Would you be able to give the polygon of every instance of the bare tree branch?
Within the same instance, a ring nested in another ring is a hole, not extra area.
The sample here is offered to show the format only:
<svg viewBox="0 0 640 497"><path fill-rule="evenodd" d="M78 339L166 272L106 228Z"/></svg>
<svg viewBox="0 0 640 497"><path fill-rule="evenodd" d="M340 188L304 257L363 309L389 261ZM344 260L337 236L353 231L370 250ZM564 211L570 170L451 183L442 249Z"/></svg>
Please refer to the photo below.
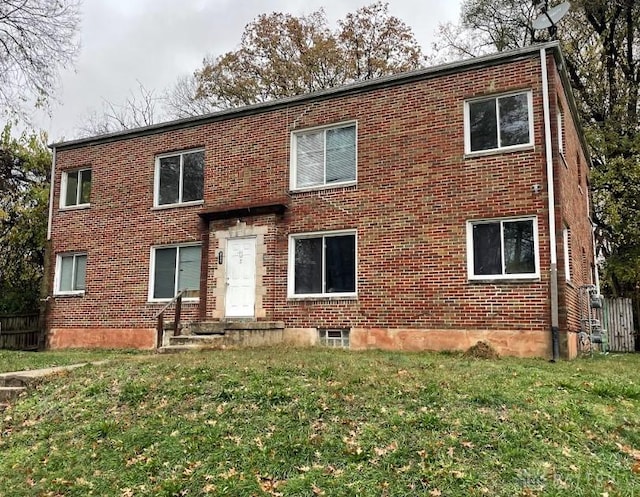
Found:
<svg viewBox="0 0 640 497"><path fill-rule="evenodd" d="M105 134L128 129L152 125L158 121L158 114L157 107L162 98L155 96L155 91L146 89L141 82L137 81L138 87L136 92L132 91L123 103L119 104L107 100L103 100L101 113L94 109L88 112L83 121L77 128L78 136L92 136Z"/></svg>
<svg viewBox="0 0 640 497"><path fill-rule="evenodd" d="M25 107L29 103L33 102L38 106L45 106L52 96L58 82L58 69L72 64L80 47L75 39L79 24L79 0L0 0L0 113L17 115L28 121L28 112Z"/></svg>

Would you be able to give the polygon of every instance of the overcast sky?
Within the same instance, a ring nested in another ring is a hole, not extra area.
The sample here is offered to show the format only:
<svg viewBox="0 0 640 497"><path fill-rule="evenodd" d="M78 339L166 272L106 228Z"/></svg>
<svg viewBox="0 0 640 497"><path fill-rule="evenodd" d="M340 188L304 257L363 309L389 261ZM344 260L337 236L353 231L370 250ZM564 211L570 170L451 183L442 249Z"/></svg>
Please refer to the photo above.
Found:
<svg viewBox="0 0 640 497"><path fill-rule="evenodd" d="M35 124L48 132L50 141L75 138L79 125L92 108L99 112L105 99L114 103L123 103L130 93L138 88L138 81L147 89L159 96L182 75L191 73L200 66L204 56L210 54L217 55L236 48L245 25L261 13L280 12L303 15L323 7L332 26L347 13L369 4L374 0L83 0L80 38L81 50L74 70L63 72L57 102L52 102L51 117L40 115ZM439 23L458 20L460 0L389 0L389 12L410 25L425 54L429 53Z"/></svg>

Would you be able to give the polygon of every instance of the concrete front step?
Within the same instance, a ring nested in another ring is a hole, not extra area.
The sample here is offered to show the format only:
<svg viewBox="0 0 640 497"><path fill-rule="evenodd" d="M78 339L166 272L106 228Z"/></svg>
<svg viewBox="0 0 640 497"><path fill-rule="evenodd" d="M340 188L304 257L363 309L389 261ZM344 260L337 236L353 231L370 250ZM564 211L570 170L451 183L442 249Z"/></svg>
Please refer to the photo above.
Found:
<svg viewBox="0 0 640 497"><path fill-rule="evenodd" d="M224 338L224 335L214 335L187 335L173 336L169 337L169 346L180 345L187 345L204 347L209 346L214 346Z"/></svg>
<svg viewBox="0 0 640 497"><path fill-rule="evenodd" d="M229 347L246 347L272 345L282 343L285 324L279 321L260 321L238 320L236 321L221 321L192 323L186 327L187 333L179 336L166 336L164 345L157 350L162 353L169 353L203 349L219 349Z"/></svg>
<svg viewBox="0 0 640 497"><path fill-rule="evenodd" d="M285 326L283 321L265 321L243 320L223 320L221 321L205 321L193 323L189 326L191 333L197 335L224 334L230 331L256 331L283 330Z"/></svg>
<svg viewBox="0 0 640 497"><path fill-rule="evenodd" d="M158 352L162 354L170 354L177 353L194 351L211 349L220 348L213 345L208 346L203 344L189 345L169 345L163 346L157 349Z"/></svg>

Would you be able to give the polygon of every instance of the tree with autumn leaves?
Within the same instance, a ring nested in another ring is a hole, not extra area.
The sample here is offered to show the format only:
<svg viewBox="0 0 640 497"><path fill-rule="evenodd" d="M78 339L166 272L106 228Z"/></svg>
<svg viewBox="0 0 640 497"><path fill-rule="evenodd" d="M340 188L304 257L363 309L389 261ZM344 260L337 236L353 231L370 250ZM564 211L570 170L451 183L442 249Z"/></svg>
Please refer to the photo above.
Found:
<svg viewBox="0 0 640 497"><path fill-rule="evenodd" d="M421 50L410 27L399 19L389 14L387 3L377 2L346 15L332 31L323 9L301 17L280 13L262 14L245 26L238 49L220 55L204 57L203 65L190 76L181 78L167 96L167 104L172 117L182 117L297 95L418 68L425 63Z"/></svg>
<svg viewBox="0 0 640 497"><path fill-rule="evenodd" d="M0 313L10 313L31 312L38 309L42 275L44 266L51 156L46 144L46 135L24 133L19 138L12 137L11 128L8 124L0 134Z"/></svg>

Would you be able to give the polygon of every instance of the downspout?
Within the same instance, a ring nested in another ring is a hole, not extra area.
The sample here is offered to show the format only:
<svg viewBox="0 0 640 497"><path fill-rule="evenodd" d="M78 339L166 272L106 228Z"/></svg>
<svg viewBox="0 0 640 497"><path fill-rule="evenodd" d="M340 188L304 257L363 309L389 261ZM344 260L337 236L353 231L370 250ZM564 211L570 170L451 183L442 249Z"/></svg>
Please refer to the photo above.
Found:
<svg viewBox="0 0 640 497"><path fill-rule="evenodd" d="M48 336L49 328L48 329L49 302L51 298L49 284L51 280L51 275L52 223L54 204L55 168L56 164L56 148L52 146L52 160L50 177L49 182L49 206L47 232L47 236L44 249L44 262L43 273L40 291L41 299L41 303L39 311L39 325L41 332L41 340L38 348L42 349L47 347Z"/></svg>
<svg viewBox="0 0 640 497"><path fill-rule="evenodd" d="M54 200L54 186L56 158L56 149L54 146L52 149L52 161L50 181L49 204L48 221L47 236L47 240L51 240L52 230L52 223Z"/></svg>
<svg viewBox="0 0 640 497"><path fill-rule="evenodd" d="M593 256L594 272L593 276L595 280L593 283L595 286L597 295L601 295L599 268L598 267L598 262L595 235L595 226L593 227L592 236Z"/></svg>
<svg viewBox="0 0 640 497"><path fill-rule="evenodd" d="M558 298L557 246L555 212L554 174L553 163L549 95L548 78L546 52L545 48L540 48L543 103L544 124L545 134L545 146L547 181L550 254L550 267L549 271L550 283L551 325L552 355L553 353L552 362L556 362L559 358L559 323Z"/></svg>

